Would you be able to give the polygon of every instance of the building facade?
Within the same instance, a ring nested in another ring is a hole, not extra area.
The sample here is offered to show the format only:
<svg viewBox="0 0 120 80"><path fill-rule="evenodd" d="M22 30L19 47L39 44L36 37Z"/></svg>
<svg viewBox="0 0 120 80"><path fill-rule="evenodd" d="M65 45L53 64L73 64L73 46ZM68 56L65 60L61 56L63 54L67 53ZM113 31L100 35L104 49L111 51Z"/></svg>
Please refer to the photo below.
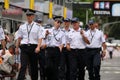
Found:
<svg viewBox="0 0 120 80"><path fill-rule="evenodd" d="M25 13L23 9L25 8L29 9L30 0L9 0L10 5L9 8L10 9L5 10L4 7L4 0L0 0L0 24L11 33L15 32L19 23L22 22L26 21L26 18ZM47 22L49 18L49 2L52 1L53 3L53 8L52 12L53 16L63 16L64 8L65 5L67 8L67 13L66 11L67 18L72 18L72 5L69 4L69 5L64 2L67 0L35 0L34 5L34 9L36 12L36 17L42 18L44 23L48 23Z"/></svg>

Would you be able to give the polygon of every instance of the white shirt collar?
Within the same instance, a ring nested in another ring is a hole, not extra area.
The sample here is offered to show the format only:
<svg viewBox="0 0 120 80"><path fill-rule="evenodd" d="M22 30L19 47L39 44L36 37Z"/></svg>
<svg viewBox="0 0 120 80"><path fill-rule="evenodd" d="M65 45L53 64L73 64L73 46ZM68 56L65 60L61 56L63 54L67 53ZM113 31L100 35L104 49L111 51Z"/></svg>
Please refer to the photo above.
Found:
<svg viewBox="0 0 120 80"><path fill-rule="evenodd" d="M52 27L53 30L60 30L60 28L56 29L54 28L56 27Z"/></svg>
<svg viewBox="0 0 120 80"><path fill-rule="evenodd" d="M77 31L78 33L79 31L80 33L81 29L80 27ZM75 31L77 30L72 29L73 32L77 32Z"/></svg>
<svg viewBox="0 0 120 80"><path fill-rule="evenodd" d="M65 30L65 28L63 28L63 31L68 31L68 33L71 29L72 28L68 28L68 30Z"/></svg>
<svg viewBox="0 0 120 80"><path fill-rule="evenodd" d="M29 25L31 25L36 22L32 21L31 24L29 24L27 21L26 24Z"/></svg>

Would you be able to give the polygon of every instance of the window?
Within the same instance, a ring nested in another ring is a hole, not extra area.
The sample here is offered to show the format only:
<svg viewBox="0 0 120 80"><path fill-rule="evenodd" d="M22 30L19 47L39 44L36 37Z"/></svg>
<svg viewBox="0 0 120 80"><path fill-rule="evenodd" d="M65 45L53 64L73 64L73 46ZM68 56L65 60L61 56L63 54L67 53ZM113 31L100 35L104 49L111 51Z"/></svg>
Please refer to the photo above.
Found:
<svg viewBox="0 0 120 80"><path fill-rule="evenodd" d="M66 1L60 0L60 5L63 5L63 1L64 2Z"/></svg>

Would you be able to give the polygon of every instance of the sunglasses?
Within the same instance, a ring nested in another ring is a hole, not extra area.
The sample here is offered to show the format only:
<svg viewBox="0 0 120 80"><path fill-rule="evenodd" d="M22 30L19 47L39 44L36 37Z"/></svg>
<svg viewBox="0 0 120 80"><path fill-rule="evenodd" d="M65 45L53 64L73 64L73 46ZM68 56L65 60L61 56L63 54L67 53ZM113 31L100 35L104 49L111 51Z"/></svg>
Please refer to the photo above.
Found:
<svg viewBox="0 0 120 80"><path fill-rule="evenodd" d="M90 24L88 25L92 25L94 24Z"/></svg>
<svg viewBox="0 0 120 80"><path fill-rule="evenodd" d="M71 21L65 20L63 21L65 22L69 22Z"/></svg>
<svg viewBox="0 0 120 80"><path fill-rule="evenodd" d="M78 23L75 21L70 22L73 24L74 23Z"/></svg>

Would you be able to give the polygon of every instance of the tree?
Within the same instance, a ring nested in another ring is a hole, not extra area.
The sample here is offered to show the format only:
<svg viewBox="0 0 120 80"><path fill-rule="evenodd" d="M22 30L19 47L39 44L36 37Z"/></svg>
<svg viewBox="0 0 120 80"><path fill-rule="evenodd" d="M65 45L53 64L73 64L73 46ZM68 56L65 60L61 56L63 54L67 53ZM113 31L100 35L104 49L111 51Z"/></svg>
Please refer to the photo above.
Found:
<svg viewBox="0 0 120 80"><path fill-rule="evenodd" d="M120 39L120 32L119 34L120 30L120 23L118 23L109 25L105 28L105 32L108 36L109 37L114 37L116 39ZM109 23L112 22L120 21L120 17L105 17L109 19L108 20Z"/></svg>
<svg viewBox="0 0 120 80"><path fill-rule="evenodd" d="M73 6L73 17L77 17L82 21L85 23L86 21L86 11L87 9L89 14L88 15L89 20L92 16L93 17L97 20L95 21L99 21L101 18L102 23L101 21L101 25L105 23L115 22L116 21L120 21L120 17L114 17L100 16L101 17L97 16L94 16L92 10L93 9L88 8L84 8L77 6L78 7ZM114 37L116 39L120 39L120 32L119 34L120 30L120 23L116 23L118 24L113 24L108 26L108 28L107 26L105 30L106 32L104 33L107 33L108 37ZM72 0L75 2L91 2L91 4L93 0Z"/></svg>
<svg viewBox="0 0 120 80"><path fill-rule="evenodd" d="M75 2L92 2L94 0L72 0Z"/></svg>
<svg viewBox="0 0 120 80"><path fill-rule="evenodd" d="M74 6L73 4L73 17L78 17L85 25L86 21L86 11L88 11L88 19L89 19L93 16L91 8L86 8L83 6L82 8L79 4L75 4ZM75 2L83 2L81 1L86 2L91 2L93 0L72 0Z"/></svg>

